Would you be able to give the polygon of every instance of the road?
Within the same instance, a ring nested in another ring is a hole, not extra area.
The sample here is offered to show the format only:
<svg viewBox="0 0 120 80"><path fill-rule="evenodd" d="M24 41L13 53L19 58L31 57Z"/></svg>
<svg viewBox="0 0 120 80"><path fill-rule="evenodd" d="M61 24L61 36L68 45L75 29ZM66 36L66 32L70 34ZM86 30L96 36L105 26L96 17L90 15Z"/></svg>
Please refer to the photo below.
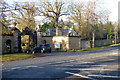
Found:
<svg viewBox="0 0 120 80"><path fill-rule="evenodd" d="M120 60L118 56L119 54L119 48L120 46L115 46L117 47L113 47L105 49L94 51L75 52L66 52L48 53L40 54L37 56L43 56L34 59L30 59L18 61L10 62L4 62L3 65L2 70L2 74L3 80L6 79L13 79L11 78L18 79L18 78L25 79L44 79L42 78L49 79L80 79L87 80L85 79L92 80L113 80L118 80L119 78L119 68L118 64L119 60Z"/></svg>

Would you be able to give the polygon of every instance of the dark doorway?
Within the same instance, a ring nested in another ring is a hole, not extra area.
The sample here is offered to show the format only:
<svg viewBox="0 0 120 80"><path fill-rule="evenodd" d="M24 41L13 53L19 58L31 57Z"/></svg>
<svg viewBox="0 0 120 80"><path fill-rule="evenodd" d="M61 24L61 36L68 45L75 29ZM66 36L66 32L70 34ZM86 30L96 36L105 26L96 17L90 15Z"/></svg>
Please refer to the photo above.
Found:
<svg viewBox="0 0 120 80"><path fill-rule="evenodd" d="M6 43L6 49L7 53L11 53L11 40L7 40Z"/></svg>

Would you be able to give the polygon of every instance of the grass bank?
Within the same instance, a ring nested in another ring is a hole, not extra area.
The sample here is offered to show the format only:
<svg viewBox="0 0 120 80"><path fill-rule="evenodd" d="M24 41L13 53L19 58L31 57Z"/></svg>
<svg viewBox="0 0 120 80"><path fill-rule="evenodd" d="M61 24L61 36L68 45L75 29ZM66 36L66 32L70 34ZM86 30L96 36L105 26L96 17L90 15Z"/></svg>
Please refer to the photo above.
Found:
<svg viewBox="0 0 120 80"><path fill-rule="evenodd" d="M2 62L9 61L21 60L22 59L32 58L36 57L32 54L20 53L15 53L11 54L2 54Z"/></svg>
<svg viewBox="0 0 120 80"><path fill-rule="evenodd" d="M73 50L69 50L66 52L70 52L83 51L89 51L102 49L112 47L119 45L120 45L120 43L116 43L118 44L107 45L100 47L91 48L85 49Z"/></svg>

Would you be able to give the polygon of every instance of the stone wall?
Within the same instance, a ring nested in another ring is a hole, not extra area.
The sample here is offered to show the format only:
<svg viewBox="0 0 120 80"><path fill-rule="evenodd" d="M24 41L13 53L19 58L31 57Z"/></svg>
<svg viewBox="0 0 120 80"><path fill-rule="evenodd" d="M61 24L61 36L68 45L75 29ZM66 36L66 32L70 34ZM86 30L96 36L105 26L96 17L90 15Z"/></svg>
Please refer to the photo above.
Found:
<svg viewBox="0 0 120 80"><path fill-rule="evenodd" d="M2 43L2 53L7 53L6 49L7 51L6 41L9 40L11 41L11 52L13 53L14 52L18 52L18 46L19 48L18 43L19 43L18 40L18 35L19 35L17 31L16 30L13 34L13 36L2 36L2 41L1 39Z"/></svg>
<svg viewBox="0 0 120 80"><path fill-rule="evenodd" d="M107 45L113 44L112 40L113 42L114 40L113 39L110 39L106 40L95 40L95 47L97 47ZM120 40L115 41L118 42L120 42Z"/></svg>
<svg viewBox="0 0 120 80"><path fill-rule="evenodd" d="M46 44L50 44L53 49L52 38L54 37L48 36L44 37L46 36L42 37L41 38L41 44L45 42L43 41L46 41Z"/></svg>
<svg viewBox="0 0 120 80"><path fill-rule="evenodd" d="M91 47L90 41L85 40L81 40L81 45L80 43L81 48L80 46L81 49L86 49Z"/></svg>
<svg viewBox="0 0 120 80"><path fill-rule="evenodd" d="M2 24L0 22L0 55L2 52Z"/></svg>
<svg viewBox="0 0 120 80"><path fill-rule="evenodd" d="M80 43L81 39L80 37L69 37L69 49L80 49L81 46L80 45L81 41Z"/></svg>
<svg viewBox="0 0 120 80"><path fill-rule="evenodd" d="M11 40L11 52L14 52L14 42L15 44L14 40L14 36L2 36L2 53L7 53L6 48L7 50L6 43L7 40Z"/></svg>
<svg viewBox="0 0 120 80"><path fill-rule="evenodd" d="M115 40L111 39L107 39L109 40L105 39L107 40L95 40L95 47L100 47L101 46L113 44L112 40L113 41ZM81 40L81 44L80 45L81 47L79 48L84 49L91 48L92 42L84 40ZM119 41L120 43L120 40L115 41L118 43Z"/></svg>
<svg viewBox="0 0 120 80"><path fill-rule="evenodd" d="M50 36L42 36L41 32L37 32L37 45L42 44L44 44L44 41L46 41L46 44L50 44L53 49L52 38L54 37Z"/></svg>
<svg viewBox="0 0 120 80"><path fill-rule="evenodd" d="M45 40L46 42L46 44L50 44L52 48L52 50L56 50L55 47L55 43L60 43L60 50L65 50L68 49L66 50L73 49L80 49L81 45L80 47L80 42L81 38L79 37L75 37L61 36L52 36L54 37L50 36L45 36L41 37L39 36L37 43L39 44L43 44Z"/></svg>

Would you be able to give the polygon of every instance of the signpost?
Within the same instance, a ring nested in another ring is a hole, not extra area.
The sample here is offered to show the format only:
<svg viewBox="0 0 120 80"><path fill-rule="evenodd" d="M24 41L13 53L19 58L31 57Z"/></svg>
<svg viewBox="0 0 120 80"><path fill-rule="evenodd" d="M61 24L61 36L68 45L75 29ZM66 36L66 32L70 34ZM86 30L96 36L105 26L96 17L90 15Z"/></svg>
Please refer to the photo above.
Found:
<svg viewBox="0 0 120 80"><path fill-rule="evenodd" d="M56 51L57 49L57 52L60 48L60 43L54 43Z"/></svg>

